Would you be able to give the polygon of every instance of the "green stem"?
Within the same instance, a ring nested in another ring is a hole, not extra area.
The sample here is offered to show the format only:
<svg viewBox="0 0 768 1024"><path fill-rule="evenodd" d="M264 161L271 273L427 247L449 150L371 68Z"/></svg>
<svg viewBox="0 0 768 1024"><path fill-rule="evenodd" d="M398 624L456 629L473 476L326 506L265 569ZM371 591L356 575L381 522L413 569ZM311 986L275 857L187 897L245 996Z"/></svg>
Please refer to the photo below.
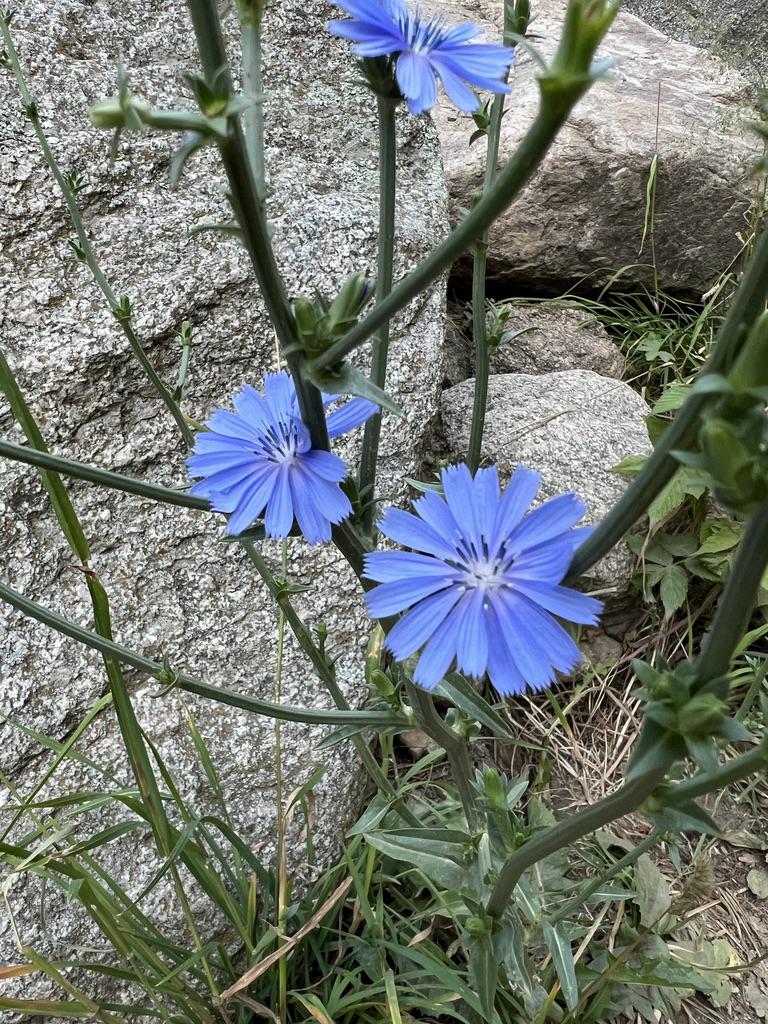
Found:
<svg viewBox="0 0 768 1024"><path fill-rule="evenodd" d="M243 93L248 104L243 113L244 131L246 148L258 195L263 205L266 198L266 178L264 132L264 100L261 61L261 40L260 17L251 15L251 9L244 9L242 4L240 13L241 27Z"/></svg>
<svg viewBox="0 0 768 1024"><path fill-rule="evenodd" d="M381 731L401 723L397 717L387 712L371 711L342 711L299 709L286 705L278 705L203 682L195 677L180 673L175 675L172 684L187 692L267 717L279 717L284 720L331 727L353 725ZM33 601L0 582L0 599L27 615L86 646L156 678L167 671L167 667L67 619Z"/></svg>
<svg viewBox="0 0 768 1024"><path fill-rule="evenodd" d="M313 368L319 369L341 361L422 292L456 261L511 203L541 162L574 106L591 84L580 80L555 93L542 94L538 115L513 155L500 173L493 188L422 263L396 286L387 298L380 303L342 338L310 363Z"/></svg>
<svg viewBox="0 0 768 1024"><path fill-rule="evenodd" d="M663 796L664 805L673 807L698 798L716 790L721 790L758 772L764 772L768 766L768 736L764 736L761 742L756 747L718 767L714 771L698 773L688 780L665 789Z"/></svg>
<svg viewBox="0 0 768 1024"><path fill-rule="evenodd" d="M86 233L75 197L59 167L41 124L34 99L28 90L8 26L6 18L0 18L0 27L7 53L7 58L15 77L25 111L32 125L48 166L66 203L72 223L76 233L82 257L119 323L132 350L158 395L174 419L188 447L194 445L194 437L178 405L160 379L131 326L129 318L119 314L120 303L101 270L95 258Z"/></svg>
<svg viewBox="0 0 768 1024"><path fill-rule="evenodd" d="M473 409L467 463L472 473L476 473L480 463L488 390L490 353L488 346L486 315L486 281L487 259L490 231L487 227L474 249L472 288L472 316L475 351L475 375ZM505 96L499 92L494 98L488 135L486 159L483 187L483 196L491 191L496 174L500 141L501 123L504 110Z"/></svg>
<svg viewBox="0 0 768 1024"><path fill-rule="evenodd" d="M725 589L720 598L712 624L696 663L698 685L728 674L734 650L743 637L755 608L755 597L768 562L768 500L764 500L749 520L735 556Z"/></svg>
<svg viewBox="0 0 768 1024"><path fill-rule="evenodd" d="M254 545L248 542L241 543L256 570L280 608L280 613L289 624L301 648L308 657L319 677L326 687L338 709L349 713L350 706L338 685L332 666L314 642L309 631L295 609L288 594L276 579ZM411 827L418 827L421 823L406 806L377 762L364 737L355 734L351 739L360 758L378 790L396 803L392 804Z"/></svg>
<svg viewBox="0 0 768 1024"><path fill-rule="evenodd" d="M652 793L663 780L671 762L667 759L645 774L624 784L617 792L592 805L588 806L532 837L506 861L500 872L487 906L487 912L497 918L501 918L524 871L546 857L563 849L584 836L637 809Z"/></svg>
<svg viewBox="0 0 768 1024"><path fill-rule="evenodd" d="M379 219L376 300L378 306L392 291L394 247L396 181L396 126L395 121L396 103L380 95L377 100L379 140ZM362 528L366 535L372 535L376 508L374 493L382 415L380 410L365 423L359 482L365 505L362 516ZM381 389L385 389L390 329L390 321L386 320L380 327L373 344L371 371L371 382Z"/></svg>
<svg viewBox="0 0 768 1024"><path fill-rule="evenodd" d="M565 581L575 581L609 551L647 510L649 506L678 470L679 464L671 453L675 450L688 450L695 444L700 424L700 417L710 400L719 400L720 396L699 393L694 390L663 435L649 459L621 497L584 543L576 550ZM763 232L718 334L713 352L699 376L726 372L731 366L756 319L764 312L768 290L768 232Z"/></svg>
<svg viewBox="0 0 768 1024"><path fill-rule="evenodd" d="M248 156L242 131L236 116L231 116L229 134L226 139L218 139L217 143L230 188L230 200L274 330L295 385L302 420L309 431L313 448L325 450L329 448L325 415L320 391L302 377L302 360L293 317L274 255L263 206ZM187 0L205 76L211 81L217 74L224 77L230 94L232 89L216 0Z"/></svg>
<svg viewBox="0 0 768 1024"><path fill-rule="evenodd" d="M654 829L646 838L612 865L608 871L600 874L573 898L569 900L549 918L549 922L553 927L570 916L581 906L586 902L607 882L615 877L626 868L634 864L642 855L650 850L662 840L662 832Z"/></svg>
<svg viewBox="0 0 768 1024"><path fill-rule="evenodd" d="M476 797L472 782L472 766L469 758L466 744L444 721L436 709L431 694L406 679L405 686L409 699L424 731L440 746L445 750L467 819L468 828L471 833L477 833L482 827L482 818L478 810Z"/></svg>
<svg viewBox="0 0 768 1024"><path fill-rule="evenodd" d="M190 495L186 492L142 481L117 473L18 444L0 440L0 456L44 469L57 471L74 478L86 480L99 485L148 498L165 503L205 511L211 511L208 499Z"/></svg>

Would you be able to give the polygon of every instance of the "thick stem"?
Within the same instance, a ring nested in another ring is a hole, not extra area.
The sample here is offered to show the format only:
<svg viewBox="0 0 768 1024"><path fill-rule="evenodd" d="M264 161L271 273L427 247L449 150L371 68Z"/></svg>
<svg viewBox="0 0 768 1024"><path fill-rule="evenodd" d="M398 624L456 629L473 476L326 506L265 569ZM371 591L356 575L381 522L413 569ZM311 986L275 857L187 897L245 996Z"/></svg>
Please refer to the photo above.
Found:
<svg viewBox="0 0 768 1024"><path fill-rule="evenodd" d="M261 42L260 19L251 15L245 10L241 15L242 72L244 98L249 102L243 113L244 132L246 149L258 196L263 205L266 198L266 177L264 131L264 102L261 60Z"/></svg>
<svg viewBox="0 0 768 1024"><path fill-rule="evenodd" d="M230 135L217 143L230 188L231 203L278 341L292 375L302 419L310 434L313 448L324 450L329 448L324 408L319 390L302 377L302 361L292 314L275 258L263 208L248 156L242 131L236 117L230 117ZM216 0L187 0L205 74L210 79L223 71L231 94L232 89L217 7Z"/></svg>
<svg viewBox="0 0 768 1024"><path fill-rule="evenodd" d="M666 760L646 774L626 783L614 794L581 810L531 838L507 860L500 872L486 908L489 914L501 918L524 871L536 863L566 847L584 836L637 809L651 794L664 779L671 762Z"/></svg>
<svg viewBox="0 0 768 1024"><path fill-rule="evenodd" d="M378 100L379 152L379 223L376 295L377 305L389 296L392 290L394 246L396 181L396 131L395 118L396 104L381 95ZM374 493L382 415L379 411L366 422L360 468L359 486L366 502L362 517L362 526L365 534L372 535L375 516L375 497ZM385 389L390 329L390 321L386 320L380 327L373 344L371 372L371 380L378 388Z"/></svg>
<svg viewBox="0 0 768 1024"><path fill-rule="evenodd" d="M719 396L693 392L663 435L650 457L624 494L575 553L565 581L575 581L609 551L647 510L651 503L676 473L679 466L671 451L690 449L697 439L701 414L710 400L719 400ZM768 290L768 232L764 232L759 240L718 334L714 350L699 376L726 372L732 364L756 319L764 312Z"/></svg>
<svg viewBox="0 0 768 1024"><path fill-rule="evenodd" d="M698 685L725 675L729 670L734 650L743 637L754 609L756 594L768 562L768 500L764 500L749 520L735 556L725 589L719 600L712 625L695 665Z"/></svg>
<svg viewBox="0 0 768 1024"><path fill-rule="evenodd" d="M488 344L485 303L486 299L486 282L487 254L490 231L487 227L475 247L473 262L472 297L472 317L475 352L475 378L473 407L467 463L473 474L478 470L480 463L487 399L490 354ZM494 97L488 135L486 161L483 188L483 196L490 192L496 175L502 118L504 110L505 96L501 92Z"/></svg>
<svg viewBox="0 0 768 1024"><path fill-rule="evenodd" d="M380 303L341 339L312 361L312 367L322 368L338 362L361 344L422 292L458 259L507 207L521 190L546 154L573 107L588 88L589 83L576 82L566 91L542 96L539 113L514 154L500 173L494 187L421 264L395 287L387 299Z"/></svg>
<svg viewBox="0 0 768 1024"><path fill-rule="evenodd" d="M465 742L446 724L436 710L431 694L407 680L406 690L414 710L425 732L445 750L466 816L470 833L478 832L482 827L482 819L477 807L476 795L471 782L472 768Z"/></svg>

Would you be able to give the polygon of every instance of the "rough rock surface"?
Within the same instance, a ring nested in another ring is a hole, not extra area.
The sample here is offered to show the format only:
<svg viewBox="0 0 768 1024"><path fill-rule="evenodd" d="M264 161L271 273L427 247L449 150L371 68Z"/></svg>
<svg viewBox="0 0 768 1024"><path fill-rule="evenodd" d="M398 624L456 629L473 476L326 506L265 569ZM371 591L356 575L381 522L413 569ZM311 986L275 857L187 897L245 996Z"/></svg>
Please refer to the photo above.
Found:
<svg viewBox="0 0 768 1024"><path fill-rule="evenodd" d="M15 40L54 150L65 172L78 171L87 182L78 199L94 249L117 294L131 295L136 331L165 383L174 386L180 353L177 333L184 318L196 325L185 411L200 420L274 365L274 339L245 254L231 238L211 233L188 238L187 227L227 219L222 173L212 150L194 156L176 193L168 187L169 160L180 137L124 135L116 165L108 164L109 136L89 126L88 105L114 93L118 53L122 54L135 91L157 106L191 106L181 73L199 68L183 1L127 0L118 7L81 0L25 0L17 6ZM168 484L185 480L183 445L88 273L66 244L73 234L64 204L44 164L9 74L1 74L0 93L4 120L0 159L4 201L0 221L0 319L2 346L54 452ZM290 294L335 293L349 272L375 268L378 181L374 100L362 88L347 45L324 31L329 10L317 0L270 7L264 57L268 107L267 154L277 255ZM75 482L69 488L92 548L92 566L110 595L116 640L216 683L271 700L275 683L276 615L240 547L220 544L222 517L172 508ZM98 656L5 608L0 610L0 708L4 715L60 740L69 733L107 688ZM56 525L35 470L0 461L0 561L3 578L18 590L86 626L93 622L83 578ZM382 493L419 467L423 430L435 412L442 360L443 292L438 285L398 317L393 330L391 390L406 412L404 421L385 420ZM190 697L186 700L210 749L234 820L245 839L269 858L274 846L275 778L273 722ZM311 589L295 600L308 622L326 621L340 685L354 706L366 696L360 664L370 625L350 574L335 549L312 549L299 540L290 542L289 573ZM446 204L437 140L429 120L402 117L398 124L400 172L397 276L410 268L446 230ZM326 761L330 768L317 790L315 840L319 864L329 860L358 808L363 779L351 747L314 750L324 731L301 725L283 726L284 788L289 793ZM129 672L139 717L157 744L190 806L203 813L213 799L173 693L155 700L158 683ZM24 939L60 959L95 939L70 907L48 913L54 943L42 941L34 906L20 896L18 925ZM4 718L0 724L3 772L25 791L44 769L39 746ZM282 681L283 703L332 707L318 679L289 640ZM111 708L87 732L80 748L112 771L122 785L130 785ZM134 838L105 855L131 893L139 893L156 867ZM176 922L159 888L141 906L162 927ZM0 962L18 960L7 920L0 921ZM57 772L58 784L70 789L93 782L79 768ZM0 401L0 434L21 440L6 405ZM231 9L224 25L235 60L236 17ZM360 437L335 448L354 462ZM275 544L264 548L276 569L280 552ZM202 932L212 924L201 909Z"/></svg>
<svg viewBox="0 0 768 1024"><path fill-rule="evenodd" d="M625 366L625 359L611 339L603 325L583 309L554 303L530 305L509 303L506 307L510 314L503 324L503 331L523 331L518 336L501 345L491 353L490 373L516 373L541 374L570 369L588 369L606 377L621 379ZM449 382L456 383L474 375L474 354L456 331L446 331L447 365L452 375Z"/></svg>
<svg viewBox="0 0 768 1024"><path fill-rule="evenodd" d="M489 274L517 286L558 289L586 278L590 287L602 285L624 267L622 283L652 283L653 251L648 236L643 244L647 184L655 152L659 152L655 205L655 256L660 287L699 295L705 292L741 250L739 234L748 230L750 205L757 187L749 172L760 149L756 137L744 127L752 116L747 79L704 51L672 40L631 15L619 13L599 55L621 58L612 82L597 84L582 98L536 174L491 232ZM472 120L457 113L443 97L436 113L454 216L481 184L485 147L481 142L468 149ZM520 52L508 113L502 121L501 160L508 159L534 118L539 103L534 62L528 53ZM547 57L553 54L560 31L565 0L540 0L532 30L536 47ZM449 0L447 11L453 21L470 20L484 26L490 39L500 38L501 7L478 0Z"/></svg>
<svg viewBox="0 0 768 1024"><path fill-rule="evenodd" d="M671 4L664 0L624 0L624 7L627 12L642 18L671 37L708 49L738 68L764 86L768 75L768 19L764 0L687 0L680 4Z"/></svg>
<svg viewBox="0 0 768 1024"><path fill-rule="evenodd" d="M497 464L503 478L508 478L519 463L542 473L540 501L571 490L579 494L588 506L585 523L597 523L625 490L626 480L611 468L630 455L651 453L644 418L650 410L642 397L625 384L586 370L570 370L538 376L522 374L501 374L490 377L482 457ZM443 435L451 458L462 458L469 441L474 381L468 380L443 392L441 407ZM606 597L614 601L630 587L635 558L623 543L602 559L592 570L592 590L606 591Z"/></svg>

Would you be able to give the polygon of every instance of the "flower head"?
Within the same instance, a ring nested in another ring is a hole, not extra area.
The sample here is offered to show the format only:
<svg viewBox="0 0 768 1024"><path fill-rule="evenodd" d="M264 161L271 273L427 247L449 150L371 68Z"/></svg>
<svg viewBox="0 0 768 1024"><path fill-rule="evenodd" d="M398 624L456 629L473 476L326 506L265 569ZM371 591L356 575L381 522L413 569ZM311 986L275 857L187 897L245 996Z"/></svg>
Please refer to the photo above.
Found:
<svg viewBox="0 0 768 1024"><path fill-rule="evenodd" d="M395 74L399 88L413 115L431 109L437 101L436 75L440 79L451 101L464 112L474 112L478 107L478 99L465 82L480 89L507 93L509 89L503 79L513 59L514 51L508 47L492 44L469 44L481 31L467 22L454 28L447 28L441 19L423 20L418 9L411 15L402 0L334 0L353 20L334 20L327 25L332 34L356 41L353 52L362 57L396 56Z"/></svg>
<svg viewBox="0 0 768 1024"><path fill-rule="evenodd" d="M281 538L288 536L295 520L306 539L314 544L331 539L331 524L340 522L352 513L351 504L339 485L346 475L346 465L340 457L311 447L309 432L300 417L295 387L286 372L265 375L263 396L248 385L233 399L236 413L216 409L206 425L209 430L198 434L193 454L186 461L191 476L203 478L192 486L190 493L206 497L214 510L230 514L226 532L238 535L266 511L264 523L267 536ZM378 409L373 403L357 397L327 416L328 435L333 438L358 426ZM335 396L323 396L325 406L337 400Z"/></svg>
<svg viewBox="0 0 768 1024"><path fill-rule="evenodd" d="M404 660L423 648L413 679L427 689L436 686L456 659L457 669L476 679L488 674L495 688L504 694L521 693L527 686L540 690L554 679L554 670L566 672L576 667L580 656L575 643L553 616L584 624L596 624L601 602L560 585L574 552L590 528L573 528L587 509L574 493L559 496L528 512L539 485L539 473L519 467L502 495L496 468L479 470L473 478L465 464L442 470L444 498L430 491L413 504L416 515L390 508L379 525L382 533L413 552L382 551L366 555L364 576L381 583L366 596L370 615L380 618L406 611L387 636L386 645L398 660Z"/></svg>

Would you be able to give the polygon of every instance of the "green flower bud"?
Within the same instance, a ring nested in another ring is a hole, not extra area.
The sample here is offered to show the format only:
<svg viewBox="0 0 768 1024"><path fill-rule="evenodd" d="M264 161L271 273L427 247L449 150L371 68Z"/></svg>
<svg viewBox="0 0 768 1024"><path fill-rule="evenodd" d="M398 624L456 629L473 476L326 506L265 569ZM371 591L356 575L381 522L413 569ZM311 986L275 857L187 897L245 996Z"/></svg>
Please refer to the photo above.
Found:
<svg viewBox="0 0 768 1024"><path fill-rule="evenodd" d="M711 693L695 695L679 712L679 730L682 734L697 737L707 737L717 734L725 721L727 716L727 708L724 702Z"/></svg>
<svg viewBox="0 0 768 1024"><path fill-rule="evenodd" d="M125 113L119 97L98 101L92 105L89 111L89 119L94 126L101 129L117 129L125 126Z"/></svg>

